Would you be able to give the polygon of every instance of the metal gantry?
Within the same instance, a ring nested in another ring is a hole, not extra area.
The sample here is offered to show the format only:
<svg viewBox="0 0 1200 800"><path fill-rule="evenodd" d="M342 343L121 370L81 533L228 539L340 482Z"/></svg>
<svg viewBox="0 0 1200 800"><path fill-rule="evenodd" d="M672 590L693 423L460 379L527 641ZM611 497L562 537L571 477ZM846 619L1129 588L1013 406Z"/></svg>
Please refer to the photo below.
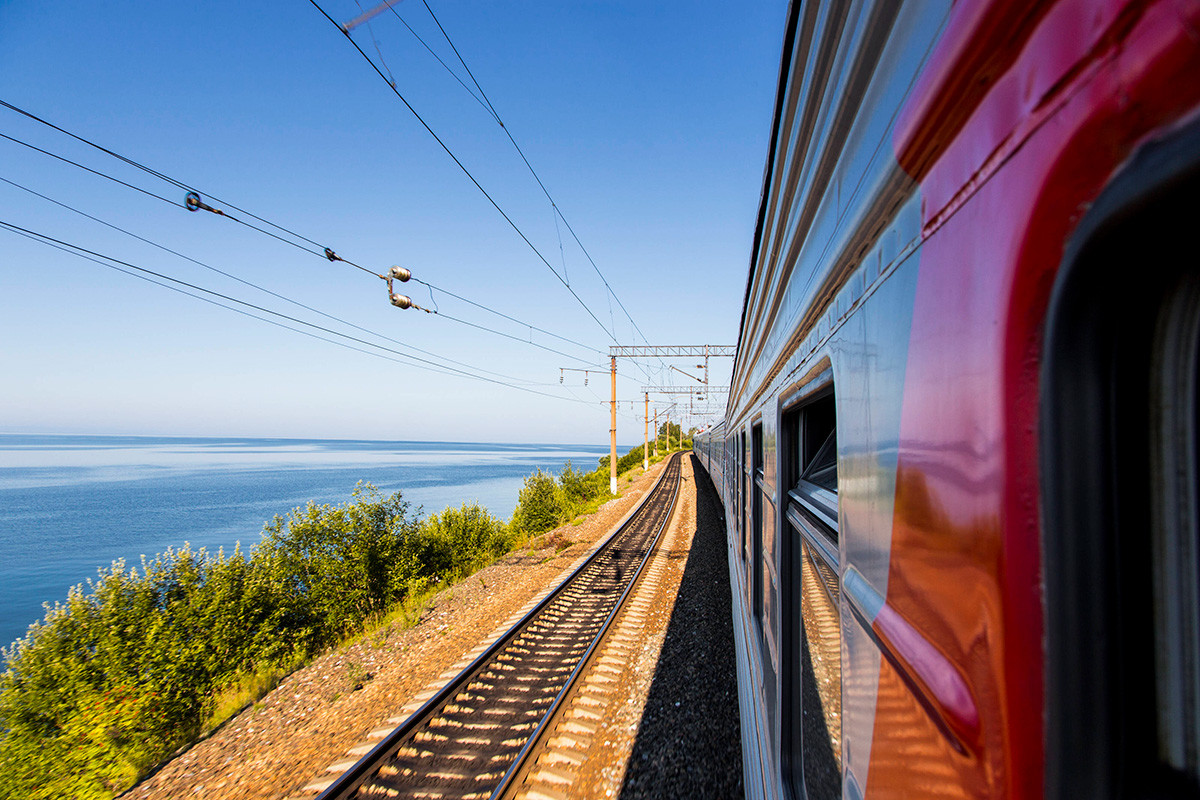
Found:
<svg viewBox="0 0 1200 800"><path fill-rule="evenodd" d="M610 491L615 494L617 487L616 417L617 404L616 389L617 358L704 358L704 363L696 366L704 369L704 380L694 378L704 386L708 386L708 366L710 357L733 357L736 352L736 345L707 345L616 345L610 347L611 398L610 403ZM645 400L644 468L648 468L649 454L648 428L649 424L649 389L643 387ZM657 410L655 415L656 445L657 441Z"/></svg>
<svg viewBox="0 0 1200 800"><path fill-rule="evenodd" d="M641 387L642 393L655 393L671 395L676 395L693 394L697 396L702 396L709 393L714 393L729 392L730 386L714 386L702 385L695 387L668 387L646 386Z"/></svg>
<svg viewBox="0 0 1200 800"><path fill-rule="evenodd" d="M734 357L736 349L736 345L690 345L630 346L616 345L610 347L610 355L614 357L653 358Z"/></svg>

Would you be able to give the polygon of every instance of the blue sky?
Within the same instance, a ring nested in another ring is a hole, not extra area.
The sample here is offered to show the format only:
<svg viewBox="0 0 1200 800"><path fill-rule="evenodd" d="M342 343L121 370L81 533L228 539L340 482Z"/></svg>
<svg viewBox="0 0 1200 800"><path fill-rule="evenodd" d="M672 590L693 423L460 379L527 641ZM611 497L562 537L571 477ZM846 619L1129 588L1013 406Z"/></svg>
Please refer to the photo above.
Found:
<svg viewBox="0 0 1200 800"><path fill-rule="evenodd" d="M122 433L561 442L606 442L608 375L559 374L560 366L605 365L611 330L621 344L734 343L767 147L786 3L642 2L429 2L459 51L641 333L609 295L496 122L388 11L353 32L356 43L394 76L398 88L601 321L597 324L332 25L310 3L89 3L0 1L0 99L298 233L378 273L399 263L430 283L587 346L583 348L533 332L533 340L570 354L571 359L442 318L392 307L379 278L305 252L209 213L182 210L183 191L0 107L0 131L173 200L166 204L0 138L0 177L373 333L351 329L186 261L0 181L0 220L401 351L414 346L551 397L372 357L231 313L0 230L0 431ZM412 283L403 288L418 304L528 340L529 330ZM420 0L403 0L394 9L470 84ZM618 397L632 401L646 383L687 383L680 374L621 361ZM641 410L624 403L618 425L621 442L641 440ZM361 13L355 0L321 0L339 22ZM727 383L730 363L714 359L713 383Z"/></svg>

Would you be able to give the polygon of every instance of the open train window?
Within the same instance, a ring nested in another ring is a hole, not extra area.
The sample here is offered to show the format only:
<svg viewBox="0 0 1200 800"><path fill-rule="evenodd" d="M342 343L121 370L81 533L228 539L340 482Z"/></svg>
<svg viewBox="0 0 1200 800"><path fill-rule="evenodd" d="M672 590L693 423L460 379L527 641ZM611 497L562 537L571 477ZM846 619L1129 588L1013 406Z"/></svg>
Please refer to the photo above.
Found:
<svg viewBox="0 0 1200 800"><path fill-rule="evenodd" d="M784 781L791 799L830 800L842 797L841 658L840 583L838 537L836 408L833 386L827 387L785 411L781 420L781 478L790 488L787 499L785 533L782 539L782 663L781 667L782 747Z"/></svg>
<svg viewBox="0 0 1200 800"><path fill-rule="evenodd" d="M829 391L792 414L798 440L792 454L796 464L795 480L789 493L791 500L818 520L822 533L836 543L837 539L837 453L836 418L833 393Z"/></svg>

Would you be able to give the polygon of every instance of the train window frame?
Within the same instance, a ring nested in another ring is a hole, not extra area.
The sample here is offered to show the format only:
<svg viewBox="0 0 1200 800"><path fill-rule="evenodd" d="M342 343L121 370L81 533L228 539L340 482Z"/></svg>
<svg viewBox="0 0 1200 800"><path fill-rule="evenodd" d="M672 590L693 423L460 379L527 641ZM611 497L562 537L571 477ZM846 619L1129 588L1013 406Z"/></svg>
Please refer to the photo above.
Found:
<svg viewBox="0 0 1200 800"><path fill-rule="evenodd" d="M820 742L804 746L805 702L812 703L812 687L805 682L807 645L804 641L802 573L808 568L834 608L840 607L840 567L837 492L806 479L821 462L821 451L827 444L833 451L832 467L836 475L836 394L829 366L789 397L785 392L780 404L777 474L781 486L789 486L783 504L783 528L781 532L781 603L782 625L780 685L781 763L785 797L808 798L810 777L819 778L815 783L840 796L842 776L832 753L822 749ZM820 428L832 428L831 435L820 436Z"/></svg>
<svg viewBox="0 0 1200 800"><path fill-rule="evenodd" d="M1200 683L1200 597L1196 597L1200 539L1200 270L1177 256L1178 246L1193 239L1190 231L1200 207L1200 121L1192 120L1185 127L1139 148L1089 208L1067 246L1046 315L1040 398L1039 472L1042 479L1046 706L1045 797L1051 800L1081 796L1106 800L1193 799L1200 784L1200 698L1193 688ZM1129 281L1131 263L1154 264Z"/></svg>
<svg viewBox="0 0 1200 800"><path fill-rule="evenodd" d="M738 445L738 466L737 471L738 488L739 550L739 557L744 566L748 557L747 515L746 478L746 436L744 430L739 430L737 437Z"/></svg>
<svg viewBox="0 0 1200 800"><path fill-rule="evenodd" d="M1048 800L1084 796L1105 800L1194 797L1200 781L1200 701L1190 688L1200 683L1200 600L1195 595L1200 545L1200 509L1196 493L1200 478L1200 353L1200 273L1176 255L1180 243L1189 242L1200 196L1200 123L1195 121L1138 150L1091 205L1069 242L1048 303L1040 376L1040 458L1046 659L1045 675L1046 765L1044 792ZM1130 263L1154 264L1130 281ZM1181 548L1193 551L1185 560L1176 555ZM1191 595L1172 594L1186 584ZM1191 657L1176 658L1185 647Z"/></svg>
<svg viewBox="0 0 1200 800"><path fill-rule="evenodd" d="M750 529L752 576L752 616L759 629L759 636L763 636L762 624L765 611L765 604L763 595L766 582L764 573L766 566L763 550L763 510L762 493L765 489L762 478L764 466L763 461L763 425L761 415L756 422L752 423L750 439L749 501L750 513Z"/></svg>

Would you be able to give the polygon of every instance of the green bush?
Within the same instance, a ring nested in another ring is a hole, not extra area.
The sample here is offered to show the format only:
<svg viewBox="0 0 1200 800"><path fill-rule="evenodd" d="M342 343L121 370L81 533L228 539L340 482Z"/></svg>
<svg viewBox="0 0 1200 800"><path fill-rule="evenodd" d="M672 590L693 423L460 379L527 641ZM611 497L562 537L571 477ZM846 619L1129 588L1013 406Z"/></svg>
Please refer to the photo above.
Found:
<svg viewBox="0 0 1200 800"><path fill-rule="evenodd" d="M355 502L337 506L309 504L306 508L293 510L286 518L277 516L265 528L264 538L254 555L268 573L273 589L287 599L279 624L307 649L319 648L359 628L364 620L382 615L391 605L403 598L411 582L426 573L420 561L419 522L408 517L409 504L401 500L401 492L383 498L374 486L358 486L352 494Z"/></svg>
<svg viewBox="0 0 1200 800"><path fill-rule="evenodd" d="M569 460L558 478L561 503L566 512L563 521L594 509L599 502L610 497L608 475L606 470L597 469L587 473L574 469Z"/></svg>
<svg viewBox="0 0 1200 800"><path fill-rule="evenodd" d="M617 474L620 475L629 470L643 463L644 453L644 445L637 445L622 456L618 458L617 467ZM609 469L610 457L606 455L599 458L600 465L598 471L604 476L606 483L609 476ZM664 447L660 444L660 452Z"/></svg>
<svg viewBox="0 0 1200 800"><path fill-rule="evenodd" d="M236 549L232 557L185 548L143 561L141 573L118 561L87 586L77 586L4 655L8 669L0 677L0 761L8 790L28 796L106 797L132 783L143 770L198 734L212 690L235 671L269 651L265 617L272 607L268 586Z"/></svg>
<svg viewBox="0 0 1200 800"><path fill-rule="evenodd" d="M452 579L479 569L510 550L515 543L515 535L503 521L489 514L486 509L476 504L465 504L459 508L447 508L440 514L430 516L421 524L421 562L433 575Z"/></svg>
<svg viewBox="0 0 1200 800"><path fill-rule="evenodd" d="M567 510L564 505L561 493L553 475L544 472L539 468L525 479L524 485L519 493L517 506L512 519L513 527L526 534L536 534L555 528L563 519Z"/></svg>

